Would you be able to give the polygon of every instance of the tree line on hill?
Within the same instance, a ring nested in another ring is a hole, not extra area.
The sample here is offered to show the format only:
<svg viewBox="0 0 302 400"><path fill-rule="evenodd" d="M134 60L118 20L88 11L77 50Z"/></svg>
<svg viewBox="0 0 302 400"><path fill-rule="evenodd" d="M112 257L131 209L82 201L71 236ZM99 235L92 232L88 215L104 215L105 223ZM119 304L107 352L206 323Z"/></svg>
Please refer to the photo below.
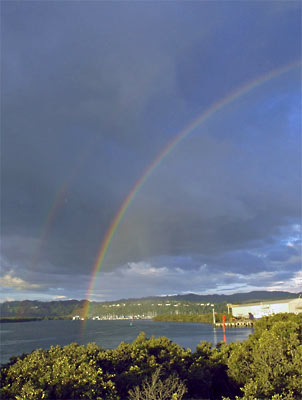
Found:
<svg viewBox="0 0 302 400"><path fill-rule="evenodd" d="M99 316L101 317L131 316L138 315L147 317L151 317L164 314L168 315L183 314L206 314L211 312L214 305L216 313L227 313L227 303L236 303L245 301L273 300L297 297L298 294L283 292L268 292L262 291L260 292L241 293L232 295L197 295L193 294L136 299L132 299L104 302L89 302L89 307L87 307L88 300L74 300L52 301L47 302L26 300L22 301L13 301L0 303L0 314L2 318L6 318L15 317L20 318L24 317L57 318L71 318L76 315L86 318L85 310L89 309L89 317Z"/></svg>
<svg viewBox="0 0 302 400"><path fill-rule="evenodd" d="M220 343L216 348L207 342L201 342L194 352L183 348L164 337L148 339L142 332L132 344L121 343L116 349L106 350L92 343L85 346L74 343L64 347L56 346L46 350L37 350L28 355L12 358L9 363L1 368L1 399L36 400L44 399L155 400L208 399L240 400L302 400L302 314L278 314L271 317L265 317L255 323L254 332L247 341L228 344Z"/></svg>
<svg viewBox="0 0 302 400"><path fill-rule="evenodd" d="M138 300L100 303L96 302L90 302L87 308L87 300L80 301L74 300L45 302L37 301L20 301L6 302L0 305L0 313L2 318L46 318L50 319L59 318L71 318L76 315L86 318L85 311L89 307L89 317L91 318L95 316L106 317L119 317L128 316L147 317L151 318L157 315L166 314L205 314L211 312L214 305L216 312L227 312L227 305L223 303L218 304L202 303L183 301L176 301L150 300L152 299L142 300Z"/></svg>

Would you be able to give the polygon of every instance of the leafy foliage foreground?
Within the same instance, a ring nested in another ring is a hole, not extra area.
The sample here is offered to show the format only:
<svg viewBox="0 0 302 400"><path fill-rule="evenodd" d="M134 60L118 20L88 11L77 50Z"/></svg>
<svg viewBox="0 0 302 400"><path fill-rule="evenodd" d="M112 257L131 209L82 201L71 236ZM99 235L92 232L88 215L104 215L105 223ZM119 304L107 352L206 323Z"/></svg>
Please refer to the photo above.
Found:
<svg viewBox="0 0 302 400"><path fill-rule="evenodd" d="M221 344L213 349L210 343L202 342L197 347L195 352L181 347L164 337L148 339L144 333L140 334L132 344L121 343L115 350L105 350L93 343L83 347L75 343L64 347L56 346L46 350L37 350L28 355L13 359L1 369L1 399L33 400L46 399L109 399L113 400L133 398L147 388L152 400L152 385L146 386L146 382L152 382L155 373L160 370L160 384L165 383L171 387L177 383L170 399L181 399L183 395L190 399L221 399L225 396L230 399L302 399L302 315L281 314L263 319L256 323L255 333L242 343Z"/></svg>

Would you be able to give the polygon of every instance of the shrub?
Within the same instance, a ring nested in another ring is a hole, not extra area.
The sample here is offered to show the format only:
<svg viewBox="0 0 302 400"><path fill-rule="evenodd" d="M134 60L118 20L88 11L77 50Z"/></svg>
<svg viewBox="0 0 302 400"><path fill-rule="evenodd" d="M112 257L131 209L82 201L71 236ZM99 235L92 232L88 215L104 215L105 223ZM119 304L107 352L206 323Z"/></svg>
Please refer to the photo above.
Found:
<svg viewBox="0 0 302 400"><path fill-rule="evenodd" d="M145 379L141 386L137 386L133 389L129 389L129 400L181 400L187 389L184 383L180 380L178 376L174 374L163 380L160 379L160 368L157 368L155 372L152 375L150 379Z"/></svg>
<svg viewBox="0 0 302 400"><path fill-rule="evenodd" d="M244 394L244 399L270 399L273 395L275 399L284 399L288 398L301 399L302 395L302 320L301 316L292 314L280 314L272 317L267 317L256 323L255 332L247 341L235 344L227 362L228 366L228 373L231 378L241 386Z"/></svg>

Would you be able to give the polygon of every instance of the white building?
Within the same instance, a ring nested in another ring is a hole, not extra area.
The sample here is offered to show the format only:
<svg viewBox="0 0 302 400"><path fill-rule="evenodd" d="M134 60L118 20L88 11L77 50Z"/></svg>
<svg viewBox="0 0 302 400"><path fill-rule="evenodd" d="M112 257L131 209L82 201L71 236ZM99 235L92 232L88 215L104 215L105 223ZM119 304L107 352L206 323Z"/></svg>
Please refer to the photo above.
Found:
<svg viewBox="0 0 302 400"><path fill-rule="evenodd" d="M293 313L297 314L302 312L302 298L298 298L294 299L282 300L270 301L266 301L254 303L250 303L237 305L231 304L233 317L239 317L248 318L250 313L257 319L262 317L280 313Z"/></svg>

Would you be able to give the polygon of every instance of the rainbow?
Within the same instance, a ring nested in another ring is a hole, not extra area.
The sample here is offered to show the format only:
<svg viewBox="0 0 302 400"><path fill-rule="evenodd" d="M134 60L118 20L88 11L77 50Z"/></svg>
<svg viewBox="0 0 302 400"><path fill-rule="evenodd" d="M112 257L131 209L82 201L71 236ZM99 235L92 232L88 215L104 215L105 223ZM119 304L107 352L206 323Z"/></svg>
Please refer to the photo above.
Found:
<svg viewBox="0 0 302 400"><path fill-rule="evenodd" d="M79 159L73 168L70 177L59 189L49 210L47 214L46 222L43 224L42 229L39 236L39 242L34 251L32 255L30 263L31 267L29 272L34 271L39 261L42 254L43 250L45 244L57 215L60 210L65 203L68 194L71 186L73 182L78 175L78 173L88 158L90 154L92 146L87 146Z"/></svg>
<svg viewBox="0 0 302 400"><path fill-rule="evenodd" d="M39 237L39 241L32 255L30 262L30 268L28 271L29 274L36 270L37 265L40 260L46 240L51 230L54 221L59 211L65 202L65 197L68 190L68 183L65 183L60 189L56 196L52 206L48 212L46 221L43 226L43 229Z"/></svg>
<svg viewBox="0 0 302 400"><path fill-rule="evenodd" d="M135 198L136 195L153 172L161 163L173 150L176 146L184 140L191 132L224 107L240 97L270 80L301 65L301 61L295 61L272 71L253 80L241 87L208 108L200 115L189 124L186 128L176 135L174 139L168 143L165 147L157 156L153 161L144 171L124 200L120 208L111 223L102 242L95 261L91 278L88 289L86 298L89 300L91 298L94 288L96 278L115 234L127 210ZM89 314L89 301L85 304L84 317L87 318Z"/></svg>

